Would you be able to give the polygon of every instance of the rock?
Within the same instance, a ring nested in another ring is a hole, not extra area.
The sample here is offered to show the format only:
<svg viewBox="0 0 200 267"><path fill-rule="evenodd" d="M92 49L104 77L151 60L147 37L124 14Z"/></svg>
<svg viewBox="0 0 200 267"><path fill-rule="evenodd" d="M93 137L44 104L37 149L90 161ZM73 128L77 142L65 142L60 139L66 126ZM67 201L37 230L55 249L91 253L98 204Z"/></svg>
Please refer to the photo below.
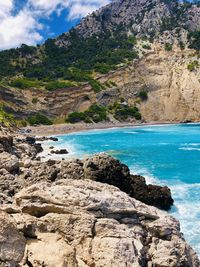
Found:
<svg viewBox="0 0 200 267"><path fill-rule="evenodd" d="M17 228L16 223L7 213L1 212L0 213L0 266L5 267L11 267L18 266L24 255L25 247L25 239L22 234L21 234Z"/></svg>
<svg viewBox="0 0 200 267"><path fill-rule="evenodd" d="M12 155L6 152L2 152L4 153L0 153L0 169L4 169L11 173L18 173L19 169L19 159L14 155Z"/></svg>
<svg viewBox="0 0 200 267"><path fill-rule="evenodd" d="M200 262L192 249L187 245L180 232L180 226L178 221L161 210L146 205L130 197L115 187L90 180L78 180L68 179L50 183L43 182L21 190L15 197L15 204L13 204L13 210L20 210L12 215L17 224L19 230L23 232L26 238L26 251L23 258L34 267L34 261L40 265L43 260L45 266L62 266L66 262L71 266L92 266L117 267L136 266L181 267L185 266L190 267L199 267Z"/></svg>
<svg viewBox="0 0 200 267"><path fill-rule="evenodd" d="M10 135L1 135L0 133L0 146L2 147L1 152L5 151L8 152L12 152L13 146L13 137Z"/></svg>
<svg viewBox="0 0 200 267"><path fill-rule="evenodd" d="M61 149L59 150L54 150L56 151L52 150L51 153L54 154L61 154L62 155L70 153L65 149Z"/></svg>
<svg viewBox="0 0 200 267"><path fill-rule="evenodd" d="M36 154L41 153L43 150L42 145L39 143L35 144L34 143L34 147L36 150Z"/></svg>
<svg viewBox="0 0 200 267"><path fill-rule="evenodd" d="M31 165L32 164L30 159L26 159L23 164L24 168L29 168Z"/></svg>
<svg viewBox="0 0 200 267"><path fill-rule="evenodd" d="M171 196L171 192L168 187L164 187L151 185L147 185L144 177L137 175L130 175L130 172L127 166L119 162L118 160L111 157L104 153L101 153L85 159L83 162L84 174L85 178L90 179L101 182L110 184L116 186L131 196L149 205L152 205L162 209L169 210L173 204L173 200Z"/></svg>
<svg viewBox="0 0 200 267"><path fill-rule="evenodd" d="M36 137L36 140L40 142L46 141L50 141L48 140L56 142L58 141L58 138L54 137L48 137L44 136L42 137Z"/></svg>
<svg viewBox="0 0 200 267"><path fill-rule="evenodd" d="M29 136L27 137L26 138L26 142L27 142L32 145L36 143L36 138L34 137Z"/></svg>
<svg viewBox="0 0 200 267"><path fill-rule="evenodd" d="M54 137L50 137L47 139L55 142L59 141L58 140L58 138Z"/></svg>
<svg viewBox="0 0 200 267"><path fill-rule="evenodd" d="M67 244L63 238L59 234L53 233L40 233L37 235L37 239L31 239L27 240L25 254L23 262L23 266L35 266L36 262L38 266L59 267L67 266L78 267L75 255L75 251L74 248Z"/></svg>
<svg viewBox="0 0 200 267"><path fill-rule="evenodd" d="M163 187L155 185L147 185L144 177L143 177L139 175L131 175L130 178L130 196L131 196L149 205L155 206L161 209L168 210L170 209L174 202L172 198L170 189L167 186Z"/></svg>

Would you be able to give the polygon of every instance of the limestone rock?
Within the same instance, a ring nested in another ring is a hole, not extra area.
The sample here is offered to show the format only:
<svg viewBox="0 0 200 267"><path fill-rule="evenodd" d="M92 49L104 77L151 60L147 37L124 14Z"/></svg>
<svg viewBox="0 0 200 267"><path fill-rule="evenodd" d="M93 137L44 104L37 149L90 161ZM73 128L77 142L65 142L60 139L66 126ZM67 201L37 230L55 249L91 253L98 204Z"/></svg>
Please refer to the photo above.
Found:
<svg viewBox="0 0 200 267"><path fill-rule="evenodd" d="M71 246L67 245L63 238L59 235L54 233L42 233L38 234L37 239L31 239L27 240L26 247L25 256L23 261L22 266L29 266L40 267L44 266L49 267L64 267L62 266L76 267L78 266L76 260L75 255L75 251Z"/></svg>
<svg viewBox="0 0 200 267"><path fill-rule="evenodd" d="M8 172L13 173L17 173L19 169L19 159L14 155L12 155L6 152L2 152L0 155L0 169L6 169Z"/></svg>
<svg viewBox="0 0 200 267"><path fill-rule="evenodd" d="M16 224L12 218L12 217L7 214L3 212L0 212L0 266L5 267L13 267L18 266L19 263L22 259L24 254L25 248L25 239L22 234L21 234L17 228Z"/></svg>
<svg viewBox="0 0 200 267"><path fill-rule="evenodd" d="M101 267L101 266L110 267L140 266L179 267L185 266L192 267L199 267L199 261L196 255L191 248L187 245L180 232L180 227L178 221L168 215L164 212L152 207L146 205L128 196L115 187L90 180L77 180L67 179L51 183L43 182L24 189L15 195L15 208L22 212L12 214L18 226L19 230L23 232L26 237L26 252L23 257L34 266L41 266L42 260L48 266L64 266L64 262L69 262L67 266L94 267L92 266ZM54 248L49 247L51 242ZM51 255L60 255L56 256L51 257ZM41 247L45 248L41 251Z"/></svg>

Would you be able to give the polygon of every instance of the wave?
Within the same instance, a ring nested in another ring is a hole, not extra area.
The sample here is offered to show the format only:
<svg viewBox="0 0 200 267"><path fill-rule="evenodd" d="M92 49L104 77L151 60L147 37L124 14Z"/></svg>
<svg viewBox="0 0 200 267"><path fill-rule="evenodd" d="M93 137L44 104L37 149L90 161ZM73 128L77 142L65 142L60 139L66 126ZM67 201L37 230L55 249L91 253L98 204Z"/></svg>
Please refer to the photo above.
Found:
<svg viewBox="0 0 200 267"><path fill-rule="evenodd" d="M179 150L190 151L200 151L200 148L190 147L180 147Z"/></svg>

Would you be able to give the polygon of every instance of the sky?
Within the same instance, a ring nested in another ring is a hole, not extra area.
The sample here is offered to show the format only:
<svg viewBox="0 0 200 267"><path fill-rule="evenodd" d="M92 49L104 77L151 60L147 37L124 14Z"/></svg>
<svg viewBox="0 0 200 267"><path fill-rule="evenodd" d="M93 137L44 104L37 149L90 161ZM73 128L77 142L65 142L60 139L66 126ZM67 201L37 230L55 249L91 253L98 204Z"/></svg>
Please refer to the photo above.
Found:
<svg viewBox="0 0 200 267"><path fill-rule="evenodd" d="M23 44L32 45L43 43L46 39L55 37L62 33L67 31L78 23L82 17L84 17L102 6L107 4L112 0L0 0L0 50L19 47Z"/></svg>

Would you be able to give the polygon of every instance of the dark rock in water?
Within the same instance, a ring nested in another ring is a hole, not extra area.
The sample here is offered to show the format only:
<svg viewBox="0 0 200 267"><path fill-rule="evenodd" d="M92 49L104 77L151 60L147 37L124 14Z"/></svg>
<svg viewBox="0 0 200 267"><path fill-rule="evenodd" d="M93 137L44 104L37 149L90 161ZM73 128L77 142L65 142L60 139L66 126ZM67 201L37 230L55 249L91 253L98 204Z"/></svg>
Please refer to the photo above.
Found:
<svg viewBox="0 0 200 267"><path fill-rule="evenodd" d="M193 122L190 120L185 120L180 123L186 124L191 123Z"/></svg>
<svg viewBox="0 0 200 267"><path fill-rule="evenodd" d="M84 161L84 172L85 178L94 180L99 182L106 183L113 185L130 195L130 196L139 200L146 204L155 206L161 209L168 210L173 204L173 200L171 196L171 190L167 187L163 187L155 185L147 185L144 177L137 175L131 175L128 167L120 162L120 161L107 155L103 153L94 156L85 160Z"/></svg>
<svg viewBox="0 0 200 267"><path fill-rule="evenodd" d="M49 140L56 142L58 141L58 138L54 137L49 137Z"/></svg>
<svg viewBox="0 0 200 267"><path fill-rule="evenodd" d="M65 149L62 149L58 150L54 151L54 150L50 152L53 154L58 154L62 155L70 153Z"/></svg>
<svg viewBox="0 0 200 267"><path fill-rule="evenodd" d="M37 137L36 140L40 142L47 141L52 141L57 142L58 140L58 138L54 137L48 137L44 136L42 137Z"/></svg>
<svg viewBox="0 0 200 267"><path fill-rule="evenodd" d="M36 143L36 138L34 137L29 136L27 137L26 138L26 142L32 145Z"/></svg>
<svg viewBox="0 0 200 267"><path fill-rule="evenodd" d="M144 177L137 175L130 175L130 181L131 185L130 196L131 196L137 199L146 204L150 205L155 206L161 209L168 210L170 209L174 202L171 196L171 192L169 188L165 186L166 187L163 187L155 185L147 185Z"/></svg>
<svg viewBox="0 0 200 267"><path fill-rule="evenodd" d="M34 146L36 150L36 152L37 154L42 152L43 150L42 146L39 142L38 144L34 144Z"/></svg>

